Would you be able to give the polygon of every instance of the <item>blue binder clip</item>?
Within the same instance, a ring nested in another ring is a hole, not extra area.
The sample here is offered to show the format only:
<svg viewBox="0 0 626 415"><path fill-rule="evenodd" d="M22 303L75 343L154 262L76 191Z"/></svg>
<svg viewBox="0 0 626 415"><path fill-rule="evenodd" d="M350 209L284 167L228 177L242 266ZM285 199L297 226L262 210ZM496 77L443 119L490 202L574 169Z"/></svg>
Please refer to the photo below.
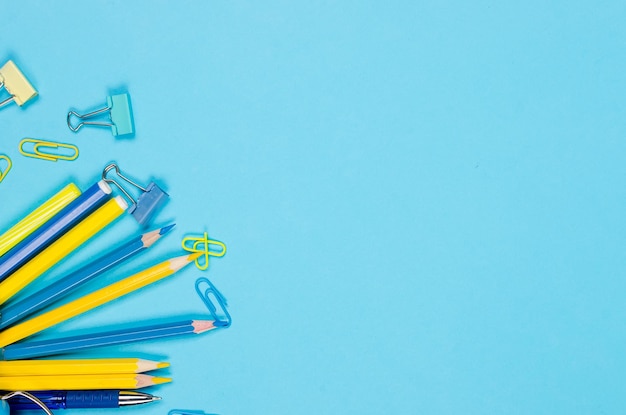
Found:
<svg viewBox="0 0 626 415"><path fill-rule="evenodd" d="M115 185L126 197L130 203L129 211L138 223L144 226L148 224L153 216L170 196L160 188L156 183L152 182L145 188L121 174L119 168L114 162L105 167L102 174L102 179L107 183ZM111 170L115 170L117 176L142 192L136 201L124 187L114 180L106 176Z"/></svg>
<svg viewBox="0 0 626 415"><path fill-rule="evenodd" d="M125 93L109 96L107 98L107 106L86 114L79 114L73 110L68 113L67 118L67 125L73 132L77 132L82 126L87 125L111 127L113 136L117 137L126 136L134 134L134 124L131 103L129 94ZM82 121L75 126L72 125L72 116L82 120L93 118L108 113L110 122L102 121Z"/></svg>

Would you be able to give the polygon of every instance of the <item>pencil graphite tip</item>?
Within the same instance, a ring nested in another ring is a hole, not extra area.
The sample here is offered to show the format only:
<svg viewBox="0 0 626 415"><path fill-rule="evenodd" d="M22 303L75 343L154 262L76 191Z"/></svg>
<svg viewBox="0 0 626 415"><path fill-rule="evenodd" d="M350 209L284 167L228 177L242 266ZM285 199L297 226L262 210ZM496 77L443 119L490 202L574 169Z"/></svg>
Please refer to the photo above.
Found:
<svg viewBox="0 0 626 415"><path fill-rule="evenodd" d="M173 382L172 381L172 378L160 377L153 377L152 381L154 385Z"/></svg>
<svg viewBox="0 0 626 415"><path fill-rule="evenodd" d="M164 227L160 229L159 233L160 235L164 235L167 233L177 225L175 223Z"/></svg>
<svg viewBox="0 0 626 415"><path fill-rule="evenodd" d="M147 248L151 246L163 236L169 232L176 224L172 224L162 228L148 232L142 235L142 239L143 245Z"/></svg>
<svg viewBox="0 0 626 415"><path fill-rule="evenodd" d="M157 369L161 369L166 368L170 366L170 363L168 362L158 362L156 366Z"/></svg>

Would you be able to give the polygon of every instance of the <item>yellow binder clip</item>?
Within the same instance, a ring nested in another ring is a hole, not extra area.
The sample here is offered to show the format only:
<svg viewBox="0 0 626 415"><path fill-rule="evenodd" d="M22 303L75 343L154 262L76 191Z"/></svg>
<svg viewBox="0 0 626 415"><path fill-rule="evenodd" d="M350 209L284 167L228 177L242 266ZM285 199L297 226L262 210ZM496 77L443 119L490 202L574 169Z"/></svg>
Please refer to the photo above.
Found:
<svg viewBox="0 0 626 415"><path fill-rule="evenodd" d="M196 267L201 270L206 270L209 265L209 256L220 257L224 256L226 252L226 246L224 243L214 240L208 239L208 235L205 231L203 237L185 237L182 241L182 248L188 252L197 253L204 253L204 261L200 261L200 256L196 261ZM212 249L211 246L220 246L219 250Z"/></svg>
<svg viewBox="0 0 626 415"><path fill-rule="evenodd" d="M13 101L18 105L21 106L36 96L37 96L37 91L14 63L10 60L0 68L0 88L4 87L11 96L0 102L0 107L1 107Z"/></svg>
<svg viewBox="0 0 626 415"><path fill-rule="evenodd" d="M65 160L69 161L74 160L78 157L79 151L76 146L69 144L46 141L36 139L24 138L19 145L19 150L22 155L29 157L52 161L56 162L58 160ZM26 143L28 148L32 143L32 150L29 152L23 149ZM46 149L62 150L55 152L50 152Z"/></svg>
<svg viewBox="0 0 626 415"><path fill-rule="evenodd" d="M7 156L8 155L0 154L0 182L2 182L8 173L12 166L12 164L11 159ZM6 161L6 163L1 163L2 159ZM4 168L1 165L6 164Z"/></svg>

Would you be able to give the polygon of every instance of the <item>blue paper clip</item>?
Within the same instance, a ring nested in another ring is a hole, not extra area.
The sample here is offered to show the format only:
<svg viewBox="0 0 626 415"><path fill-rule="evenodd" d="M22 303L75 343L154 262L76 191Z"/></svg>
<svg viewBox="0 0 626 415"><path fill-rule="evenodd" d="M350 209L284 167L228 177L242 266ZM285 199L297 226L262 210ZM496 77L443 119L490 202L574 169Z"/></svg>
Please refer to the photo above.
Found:
<svg viewBox="0 0 626 415"><path fill-rule="evenodd" d="M32 401L44 411L48 415L53 415L49 408L38 398L27 392L21 391L16 391L10 392L0 396L0 415L10 415L10 407L7 400L15 396L22 396Z"/></svg>
<svg viewBox="0 0 626 415"><path fill-rule="evenodd" d="M214 326L217 327L227 328L231 325L232 321L231 317L227 310L227 300L207 278L203 277L197 279L195 285L196 291L208 309L214 321ZM219 316L215 303L219 305L221 313L225 318ZM200 286L204 283L208 286L203 290ZM214 298L215 302L210 298Z"/></svg>
<svg viewBox="0 0 626 415"><path fill-rule="evenodd" d="M177 409L173 409L168 412L168 415L219 415L217 414L213 414L205 413L204 411L200 410L193 410Z"/></svg>
<svg viewBox="0 0 626 415"><path fill-rule="evenodd" d="M77 132L83 125L89 125L111 127L112 133L115 137L131 135L134 134L134 124L131 103L129 94L125 93L109 96L107 98L107 106L103 108L94 111L87 114L79 114L73 110L68 113L67 118L67 125L73 132ZM82 121L74 127L71 121L72 116L76 117L82 120L95 117L108 112L111 122L97 121Z"/></svg>
<svg viewBox="0 0 626 415"><path fill-rule="evenodd" d="M129 211L139 224L143 225L147 225L153 216L158 210L168 199L169 195L153 182L152 182L145 188L121 174L119 167L113 163L106 166L102 174L102 179L107 183L115 185L127 198L130 203ZM115 170L117 176L138 189L142 192L136 202L126 189L113 179L107 178L107 174L112 170Z"/></svg>

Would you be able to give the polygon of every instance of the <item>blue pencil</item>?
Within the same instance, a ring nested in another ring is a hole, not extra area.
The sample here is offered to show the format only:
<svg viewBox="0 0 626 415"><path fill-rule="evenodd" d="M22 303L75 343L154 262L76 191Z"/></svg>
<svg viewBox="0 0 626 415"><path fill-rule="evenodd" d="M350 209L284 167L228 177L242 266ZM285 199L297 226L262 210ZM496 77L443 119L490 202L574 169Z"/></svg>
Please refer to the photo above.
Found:
<svg viewBox="0 0 626 415"><path fill-rule="evenodd" d="M170 225L157 230L136 237L119 247L107 253L74 272L20 301L0 310L0 330L23 319L71 293L76 289L110 269L134 256L148 248L175 226Z"/></svg>
<svg viewBox="0 0 626 415"><path fill-rule="evenodd" d="M49 220L36 231L1 257L0 258L0 283L15 271L48 246L76 224L102 204L110 197L111 189L109 185L104 181L100 181L92 186L76 199Z"/></svg>
<svg viewBox="0 0 626 415"><path fill-rule="evenodd" d="M13 360L33 358L73 352L94 347L109 346L140 341L192 334L199 334L220 327L224 327L227 323L221 321L205 320L185 320L169 323L163 323L132 328L114 330L62 338L16 343L0 349L0 360Z"/></svg>

